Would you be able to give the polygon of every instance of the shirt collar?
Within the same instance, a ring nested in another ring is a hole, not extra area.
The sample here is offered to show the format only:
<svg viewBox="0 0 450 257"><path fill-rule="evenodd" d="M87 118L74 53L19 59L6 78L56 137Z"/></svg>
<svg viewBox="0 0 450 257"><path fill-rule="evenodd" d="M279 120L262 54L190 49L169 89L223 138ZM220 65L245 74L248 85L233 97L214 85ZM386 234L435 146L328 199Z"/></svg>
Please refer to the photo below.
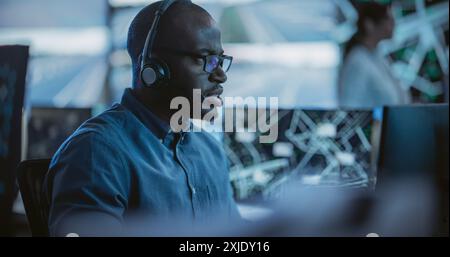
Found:
<svg viewBox="0 0 450 257"><path fill-rule="evenodd" d="M131 88L126 88L122 97L121 104L130 111L149 129L160 139L163 139L167 134L171 132L170 125L158 117L153 113L136 98L133 94Z"/></svg>

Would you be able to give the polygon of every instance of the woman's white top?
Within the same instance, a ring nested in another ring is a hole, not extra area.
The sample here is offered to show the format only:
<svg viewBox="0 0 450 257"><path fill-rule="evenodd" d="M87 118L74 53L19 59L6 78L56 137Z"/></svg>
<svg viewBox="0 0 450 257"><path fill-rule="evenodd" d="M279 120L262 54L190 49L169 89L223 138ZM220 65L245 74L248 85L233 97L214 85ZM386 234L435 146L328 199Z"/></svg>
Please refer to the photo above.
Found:
<svg viewBox="0 0 450 257"><path fill-rule="evenodd" d="M338 86L338 99L340 107L361 108L368 108L379 107L385 105L397 105L408 104L410 101L409 93L405 90L403 90L398 80L393 76L389 67L385 59L375 51L369 51L365 46L355 46L349 53L343 64L340 74Z"/></svg>

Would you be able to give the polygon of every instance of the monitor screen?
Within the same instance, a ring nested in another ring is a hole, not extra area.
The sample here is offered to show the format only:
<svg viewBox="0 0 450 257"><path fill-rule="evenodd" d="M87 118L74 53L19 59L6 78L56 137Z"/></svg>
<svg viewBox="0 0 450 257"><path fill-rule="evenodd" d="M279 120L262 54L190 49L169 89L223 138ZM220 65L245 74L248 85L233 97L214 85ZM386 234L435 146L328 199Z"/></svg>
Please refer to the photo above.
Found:
<svg viewBox="0 0 450 257"><path fill-rule="evenodd" d="M365 110L356 110L350 111L332 110L290 109L278 110L277 124L278 136L274 143L259 143L260 132L236 132L237 127L244 125L245 129L252 126L247 122L239 122L239 119L248 120L248 110L240 109L234 109L236 119L233 132L225 132L223 137L225 151L230 165L230 176L236 200L270 199L280 197L286 185L293 183L305 186L367 188L371 186L374 180L372 169L372 150L373 126L374 120L373 111Z"/></svg>
<svg viewBox="0 0 450 257"><path fill-rule="evenodd" d="M419 176L430 177L435 176L437 172L448 175L448 104L434 104L430 105L394 106L384 108L381 143L380 146L380 155L377 172L378 176L377 184L381 184L388 180L405 177Z"/></svg>
<svg viewBox="0 0 450 257"><path fill-rule="evenodd" d="M91 109L87 108L32 108L30 120L28 126L28 140L27 157L28 159L51 158L56 151L63 142L68 137L85 121L91 117Z"/></svg>
<svg viewBox="0 0 450 257"><path fill-rule="evenodd" d="M448 104L433 104L431 105L391 106L384 108L377 175L376 187L378 192L390 187L399 187L406 183L416 182L422 188L433 190L434 196L427 200L435 206L433 210L435 226L433 232L435 236L448 236L449 198L449 141Z"/></svg>
<svg viewBox="0 0 450 257"><path fill-rule="evenodd" d="M29 53L29 46L13 45L7 46L0 46L0 236L5 236L12 233L11 208L16 191L15 178L15 174L16 168L21 159L21 145L22 113L24 98L26 87L26 75Z"/></svg>

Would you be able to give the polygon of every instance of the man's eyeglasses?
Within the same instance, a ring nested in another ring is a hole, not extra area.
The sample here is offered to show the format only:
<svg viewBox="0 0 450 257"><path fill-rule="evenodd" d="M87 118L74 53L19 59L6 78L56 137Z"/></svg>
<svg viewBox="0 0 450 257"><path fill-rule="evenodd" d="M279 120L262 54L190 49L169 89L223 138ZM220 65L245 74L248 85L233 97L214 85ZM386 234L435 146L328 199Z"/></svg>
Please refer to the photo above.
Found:
<svg viewBox="0 0 450 257"><path fill-rule="evenodd" d="M159 48L162 50L180 55L182 55L191 56L195 58L199 58L203 59L203 70L208 73L213 73L220 65L221 69L225 72L228 72L231 66L233 58L232 56L222 55L201 55L201 54L184 51L172 49L164 48Z"/></svg>
<svg viewBox="0 0 450 257"><path fill-rule="evenodd" d="M203 68L205 72L210 73L211 73L220 66L224 72L228 72L231 66L233 58L232 56L222 55L210 55L206 56L202 56L202 57L204 61L204 66Z"/></svg>

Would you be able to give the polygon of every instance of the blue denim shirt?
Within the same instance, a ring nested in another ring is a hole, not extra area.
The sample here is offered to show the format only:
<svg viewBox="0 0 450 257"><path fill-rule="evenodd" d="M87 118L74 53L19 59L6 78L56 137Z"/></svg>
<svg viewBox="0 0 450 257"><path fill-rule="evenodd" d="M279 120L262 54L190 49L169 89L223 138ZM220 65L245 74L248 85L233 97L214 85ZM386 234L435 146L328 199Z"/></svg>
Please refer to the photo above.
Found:
<svg viewBox="0 0 450 257"><path fill-rule="evenodd" d="M115 104L108 110L82 124L60 147L53 157L45 183L44 190L50 202L49 219L50 235L64 235L68 233L91 234L116 233L135 212L149 220L158 217L180 217L190 220L201 221L215 214L234 218L239 216L232 194L229 178L227 159L218 141L205 132L195 132L175 133L171 132L169 125L161 120L139 102L133 95L131 89L126 89L120 104Z"/></svg>

